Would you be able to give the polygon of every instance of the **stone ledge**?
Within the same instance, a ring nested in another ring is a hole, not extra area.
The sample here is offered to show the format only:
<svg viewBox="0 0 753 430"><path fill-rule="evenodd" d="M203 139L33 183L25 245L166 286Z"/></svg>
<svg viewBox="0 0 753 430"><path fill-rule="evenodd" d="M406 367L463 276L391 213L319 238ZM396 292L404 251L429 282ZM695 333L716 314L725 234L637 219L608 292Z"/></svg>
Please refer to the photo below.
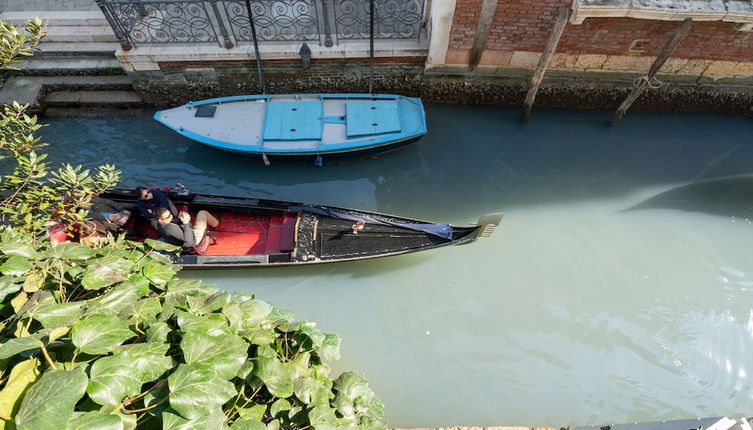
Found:
<svg viewBox="0 0 753 430"><path fill-rule="evenodd" d="M597 17L624 17L642 19L680 21L689 17L696 21L721 21L739 24L737 30L742 31L753 31L753 3L749 0L574 0L572 7L573 12L570 18L570 24L581 25L586 18Z"/></svg>
<svg viewBox="0 0 753 430"><path fill-rule="evenodd" d="M141 45L128 50L119 49L115 55L126 71L153 71L160 70L159 63L176 62L250 61L255 59L253 45L243 45L228 49L209 44L201 45L156 44L154 45ZM328 48L316 44L310 45L312 59L349 59L369 57L369 41L341 41L338 45ZM379 58L402 57L426 57L428 50L425 43L406 40L381 40L374 43L374 57ZM260 54L262 61L271 60L300 60L299 51L303 42L269 42L260 45Z"/></svg>

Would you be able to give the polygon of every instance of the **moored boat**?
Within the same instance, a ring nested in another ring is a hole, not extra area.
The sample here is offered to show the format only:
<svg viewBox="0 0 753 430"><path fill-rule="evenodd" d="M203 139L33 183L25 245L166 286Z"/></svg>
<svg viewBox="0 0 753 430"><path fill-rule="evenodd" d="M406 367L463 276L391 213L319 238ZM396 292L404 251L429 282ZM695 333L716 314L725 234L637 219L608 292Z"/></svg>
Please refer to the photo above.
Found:
<svg viewBox="0 0 753 430"><path fill-rule="evenodd" d="M424 110L420 99L396 95L352 94L291 94L287 95L248 95L217 98L193 102L174 108L155 112L155 119L183 136L211 147L237 154L262 158L266 161L295 161L314 160L318 163L335 159L360 157L395 150L417 140L427 132Z"/></svg>
<svg viewBox="0 0 753 430"><path fill-rule="evenodd" d="M491 234L502 218L502 214L492 214L481 217L476 225L461 227L363 211L318 205L243 197L204 194L181 191L168 194L176 206L182 206L193 214L201 210L208 210L220 220L220 225L209 233L216 239L216 243L208 246L199 254L169 254L172 261L187 268L261 267L312 264L366 259L404 254L451 245L466 244ZM101 196L126 205L136 203L131 190L112 190ZM147 237L156 238L156 233L147 222L137 222L132 229L138 229Z"/></svg>

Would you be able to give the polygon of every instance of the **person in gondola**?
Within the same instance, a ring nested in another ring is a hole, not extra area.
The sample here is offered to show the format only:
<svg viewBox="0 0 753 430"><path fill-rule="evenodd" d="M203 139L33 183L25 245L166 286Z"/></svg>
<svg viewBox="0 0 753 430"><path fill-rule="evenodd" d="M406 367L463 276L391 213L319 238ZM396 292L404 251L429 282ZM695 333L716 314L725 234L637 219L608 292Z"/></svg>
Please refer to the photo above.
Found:
<svg viewBox="0 0 753 430"><path fill-rule="evenodd" d="M111 228L109 229L115 233L123 232L131 215L131 211L111 200L99 197L94 197L91 201L89 208L88 207L89 214L93 221L108 224Z"/></svg>
<svg viewBox="0 0 753 430"><path fill-rule="evenodd" d="M160 207L168 209L173 217L178 217L178 211L173 203L162 191L155 189L150 189L143 187L137 187L134 192L137 199L137 205L140 215L151 222L156 229L158 223L156 219L156 209Z"/></svg>
<svg viewBox="0 0 753 430"><path fill-rule="evenodd" d="M80 225L78 230L79 238L79 242L88 245L96 245L104 243L107 241L107 234L112 233L115 235L121 232L113 225L109 223L98 221L86 221Z"/></svg>
<svg viewBox="0 0 753 430"><path fill-rule="evenodd" d="M180 211L177 221L169 209L162 207L158 207L155 211L158 233L162 239L171 244L182 247L186 249L194 248L200 244L205 237L207 228L215 228L219 225L219 221L207 211L202 210L197 213L194 225L191 225L191 219L188 213Z"/></svg>

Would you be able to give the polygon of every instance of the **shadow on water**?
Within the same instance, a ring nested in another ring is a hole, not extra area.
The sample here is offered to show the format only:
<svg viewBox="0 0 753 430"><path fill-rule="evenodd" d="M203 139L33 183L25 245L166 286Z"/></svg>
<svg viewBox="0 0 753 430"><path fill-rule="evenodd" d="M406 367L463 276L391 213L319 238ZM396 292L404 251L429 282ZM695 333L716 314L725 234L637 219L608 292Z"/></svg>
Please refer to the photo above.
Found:
<svg viewBox="0 0 753 430"><path fill-rule="evenodd" d="M624 118L617 127L607 127L609 112L539 109L528 124L518 122L519 109L484 106L459 106L430 104L426 106L429 133L414 145L376 158L327 164L323 167L276 164L265 168L262 162L224 153L187 140L153 120L149 112L143 117L46 120L51 125L44 129L45 138L54 143L49 148L52 161L78 162L88 167L104 162L114 163L123 170L123 186L185 184L195 191L256 196L361 208L425 219L458 222L474 221L483 212L514 211L517 207L563 203L624 196L642 188L664 184L690 182L705 177L747 173L753 161L752 122L746 118L700 115L647 114L635 113Z"/></svg>
<svg viewBox="0 0 753 430"><path fill-rule="evenodd" d="M675 209L690 212L697 212L728 217L753 218L753 175L736 176L705 180L673 188L643 201L626 210L655 209Z"/></svg>
<svg viewBox="0 0 753 430"><path fill-rule="evenodd" d="M267 279L282 280L300 278L315 278L326 277L330 279L351 280L366 279L378 276L382 276L387 273L411 270L415 267L430 263L432 259L431 252L402 255L398 258L381 258L333 264L318 264L302 266L288 266L282 270L272 267L241 269L213 270L209 272L198 270L185 270L181 272L181 276L195 278L208 275L213 279L234 280L238 281L252 278L255 282Z"/></svg>

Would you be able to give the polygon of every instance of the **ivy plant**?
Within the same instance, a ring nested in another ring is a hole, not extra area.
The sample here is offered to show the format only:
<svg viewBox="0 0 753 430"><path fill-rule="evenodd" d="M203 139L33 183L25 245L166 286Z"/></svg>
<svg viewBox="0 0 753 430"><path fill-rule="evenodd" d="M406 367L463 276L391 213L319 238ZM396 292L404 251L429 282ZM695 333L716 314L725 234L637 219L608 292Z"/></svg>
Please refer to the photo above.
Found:
<svg viewBox="0 0 753 430"><path fill-rule="evenodd" d="M6 229L0 233L0 309L3 342L0 346L0 429L36 430L85 429L205 429L280 430L329 429L376 430L386 427L380 421L384 407L361 375L348 371L333 380L327 362L339 359L340 337L320 331L314 324L295 321L289 312L248 295L224 293L199 281L177 279L177 268L159 255L174 248L157 240L140 243L111 238L108 245L94 249L74 242L47 246L31 246L26 235Z"/></svg>

